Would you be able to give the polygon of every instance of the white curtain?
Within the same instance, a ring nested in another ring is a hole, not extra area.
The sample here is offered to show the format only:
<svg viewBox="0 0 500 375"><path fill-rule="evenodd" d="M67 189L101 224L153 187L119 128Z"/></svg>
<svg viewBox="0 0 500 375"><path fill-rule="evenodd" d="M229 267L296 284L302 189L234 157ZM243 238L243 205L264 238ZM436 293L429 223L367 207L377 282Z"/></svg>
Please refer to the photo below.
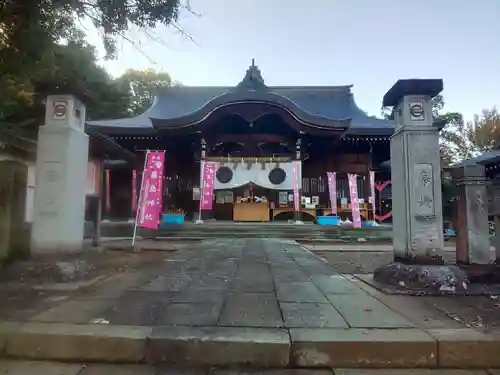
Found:
<svg viewBox="0 0 500 375"><path fill-rule="evenodd" d="M265 163L263 168L262 163L258 162L257 163L251 162L250 168L246 161L240 162L235 166L236 162L220 163L218 168L227 167L233 171L233 177L228 183L222 183L215 178L215 190L227 190L242 186L247 184L252 183L262 187L274 190L293 190L294 186L293 171L293 162ZM277 167L277 163L279 168L283 169L286 174L286 178L282 183L275 185L269 179L269 175L270 171ZM299 161L298 166L298 175L299 189L302 181L301 172L301 164Z"/></svg>

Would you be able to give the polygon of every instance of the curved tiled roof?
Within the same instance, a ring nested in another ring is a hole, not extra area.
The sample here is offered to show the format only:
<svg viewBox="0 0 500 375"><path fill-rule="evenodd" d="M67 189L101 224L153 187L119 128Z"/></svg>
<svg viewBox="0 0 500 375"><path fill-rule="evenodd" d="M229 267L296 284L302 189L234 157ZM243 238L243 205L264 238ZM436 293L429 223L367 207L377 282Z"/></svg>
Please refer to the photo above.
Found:
<svg viewBox="0 0 500 375"><path fill-rule="evenodd" d="M332 131L338 122L351 122L347 134L391 134L394 128L393 122L389 120L384 120L369 116L356 105L350 86L335 86L325 87L319 86L307 87L285 86L268 87L264 84L257 67L251 66L243 80L237 87L177 87L167 88L159 91L151 108L139 116L123 119L96 121L88 121L87 125L91 127L110 131L122 128L154 131L152 120L156 122L160 120L165 128L187 125L193 122L202 120L206 116L222 104L248 100L259 101L259 97L268 102L272 102L285 107L299 117L305 119L308 123L319 124L325 127L332 126Z"/></svg>

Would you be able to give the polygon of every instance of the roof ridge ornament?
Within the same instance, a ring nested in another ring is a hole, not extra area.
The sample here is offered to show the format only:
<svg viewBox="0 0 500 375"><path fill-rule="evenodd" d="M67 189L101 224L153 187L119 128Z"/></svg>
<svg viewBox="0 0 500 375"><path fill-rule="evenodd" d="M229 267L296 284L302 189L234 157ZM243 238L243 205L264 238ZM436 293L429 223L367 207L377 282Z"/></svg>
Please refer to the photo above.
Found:
<svg viewBox="0 0 500 375"><path fill-rule="evenodd" d="M250 90L267 89L267 87L264 82L260 69L255 64L255 60L256 59L252 58L252 63L247 70L245 75L243 79L236 87L238 88Z"/></svg>

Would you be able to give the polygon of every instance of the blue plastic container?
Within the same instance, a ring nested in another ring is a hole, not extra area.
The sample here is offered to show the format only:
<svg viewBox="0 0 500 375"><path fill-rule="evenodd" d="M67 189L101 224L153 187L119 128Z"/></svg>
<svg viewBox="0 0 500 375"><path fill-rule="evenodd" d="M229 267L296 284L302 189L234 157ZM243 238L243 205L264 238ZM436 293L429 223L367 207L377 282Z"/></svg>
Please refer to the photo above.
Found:
<svg viewBox="0 0 500 375"><path fill-rule="evenodd" d="M337 216L317 216L316 219L316 221L318 225L327 226L338 226L339 224L339 217Z"/></svg>
<svg viewBox="0 0 500 375"><path fill-rule="evenodd" d="M162 224L165 225L181 225L183 224L185 220L184 218L184 214L180 213L166 213L162 214Z"/></svg>

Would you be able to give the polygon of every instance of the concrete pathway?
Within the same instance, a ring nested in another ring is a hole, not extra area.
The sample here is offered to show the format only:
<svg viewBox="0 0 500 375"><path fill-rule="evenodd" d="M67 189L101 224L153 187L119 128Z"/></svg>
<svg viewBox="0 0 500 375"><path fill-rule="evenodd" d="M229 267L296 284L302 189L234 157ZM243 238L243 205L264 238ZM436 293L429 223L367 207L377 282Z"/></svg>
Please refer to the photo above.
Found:
<svg viewBox="0 0 500 375"><path fill-rule="evenodd" d="M223 366L250 364L257 367L327 367L331 368L350 367L442 367L455 368L500 367L499 335L465 328L462 324L420 304L414 299L383 295L352 275L334 273L330 266L308 250L293 242L283 240L236 239L203 241L166 253L155 262L66 293L47 291L50 302L19 308L4 315L5 322L0 325L0 353L28 359L76 361L169 363L178 365Z"/></svg>

